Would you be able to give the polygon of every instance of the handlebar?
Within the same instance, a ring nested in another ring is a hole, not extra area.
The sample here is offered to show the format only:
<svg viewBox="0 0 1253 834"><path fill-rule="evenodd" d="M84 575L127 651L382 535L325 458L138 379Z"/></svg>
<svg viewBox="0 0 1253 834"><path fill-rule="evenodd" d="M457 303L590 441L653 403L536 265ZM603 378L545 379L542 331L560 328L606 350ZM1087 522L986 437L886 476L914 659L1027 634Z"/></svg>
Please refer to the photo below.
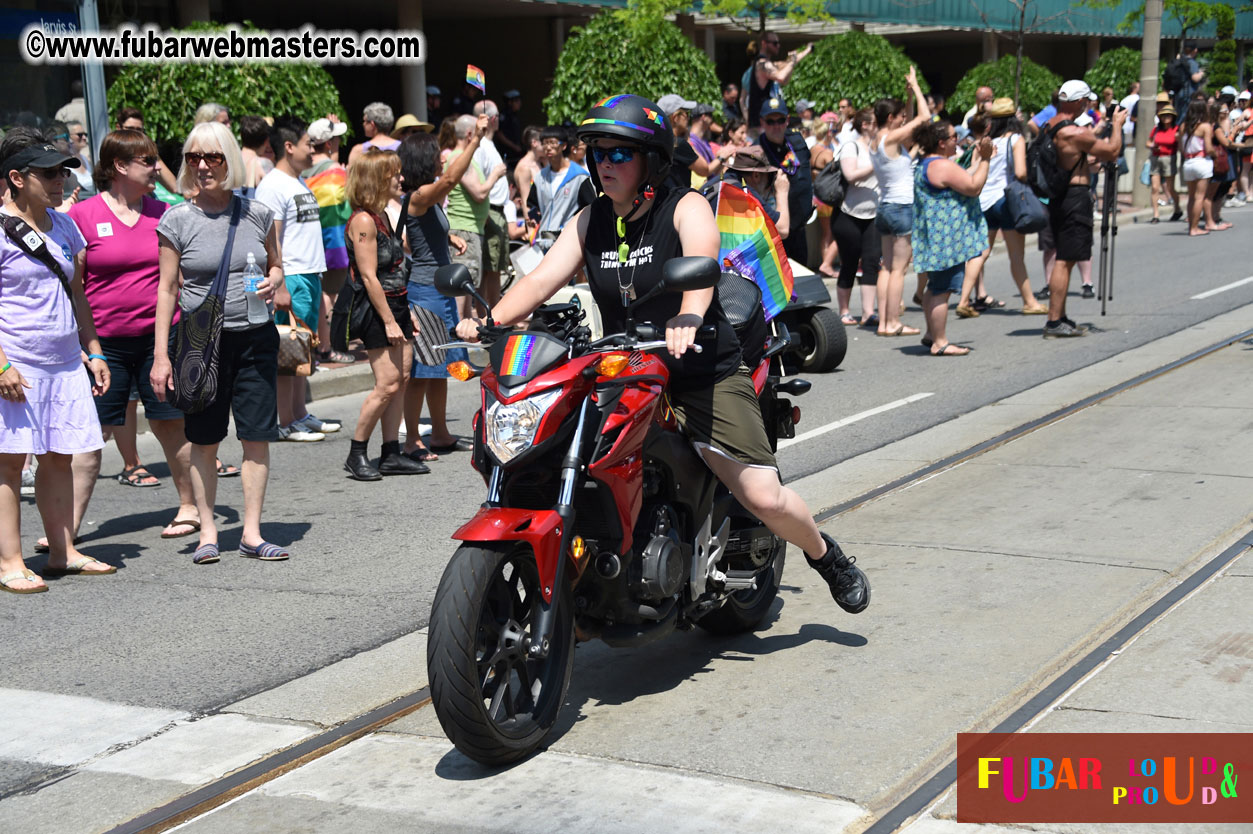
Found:
<svg viewBox="0 0 1253 834"><path fill-rule="evenodd" d="M609 340L621 339L625 334L618 334L602 339L589 345L589 349L631 349L643 352L667 347L667 343L663 340L643 342L634 345L613 343ZM453 349L457 348L478 349L483 349L488 346L482 342L474 342L459 341L449 343L434 345L433 349ZM689 348L697 353L702 353L703 349L701 345L693 343Z"/></svg>

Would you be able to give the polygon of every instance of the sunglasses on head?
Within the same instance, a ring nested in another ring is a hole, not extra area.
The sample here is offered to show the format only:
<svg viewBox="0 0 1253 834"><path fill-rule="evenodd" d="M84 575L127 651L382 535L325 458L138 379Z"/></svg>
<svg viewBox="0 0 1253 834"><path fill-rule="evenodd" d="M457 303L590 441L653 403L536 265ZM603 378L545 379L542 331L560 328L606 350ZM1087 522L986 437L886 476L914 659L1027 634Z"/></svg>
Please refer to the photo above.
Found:
<svg viewBox="0 0 1253 834"><path fill-rule="evenodd" d="M618 147L609 148L593 147L591 150L592 156L597 164L608 162L612 164L621 164L629 162L633 159L636 153L636 148L625 146Z"/></svg>
<svg viewBox="0 0 1253 834"><path fill-rule="evenodd" d="M219 167L225 164L226 160L225 155L219 152L210 152L206 153L194 152L189 152L184 154L184 160L187 165L191 167L198 167L202 160L206 162L211 167Z"/></svg>
<svg viewBox="0 0 1253 834"><path fill-rule="evenodd" d="M787 117L772 117L764 119L764 123L768 125L774 125L772 126L782 125L787 123Z"/></svg>

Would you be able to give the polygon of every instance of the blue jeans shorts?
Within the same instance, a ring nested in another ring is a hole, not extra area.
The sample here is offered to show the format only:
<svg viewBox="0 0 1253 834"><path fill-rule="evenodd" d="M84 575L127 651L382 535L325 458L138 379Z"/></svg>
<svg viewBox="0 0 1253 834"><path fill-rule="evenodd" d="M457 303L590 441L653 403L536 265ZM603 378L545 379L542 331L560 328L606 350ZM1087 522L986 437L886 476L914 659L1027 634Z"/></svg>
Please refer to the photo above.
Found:
<svg viewBox="0 0 1253 834"><path fill-rule="evenodd" d="M1016 231L1012 222L1008 216L1006 209L1007 201L1006 196L1003 195L998 201L986 210L983 213L989 230L1001 230Z"/></svg>
<svg viewBox="0 0 1253 834"><path fill-rule="evenodd" d="M883 235L905 236L911 234L913 224L914 208L912 204L881 203L878 209L875 220L876 227Z"/></svg>
<svg viewBox="0 0 1253 834"><path fill-rule="evenodd" d="M927 289L933 295L938 295L956 292L960 293L963 285L965 270L965 263L961 263L941 270L927 272Z"/></svg>

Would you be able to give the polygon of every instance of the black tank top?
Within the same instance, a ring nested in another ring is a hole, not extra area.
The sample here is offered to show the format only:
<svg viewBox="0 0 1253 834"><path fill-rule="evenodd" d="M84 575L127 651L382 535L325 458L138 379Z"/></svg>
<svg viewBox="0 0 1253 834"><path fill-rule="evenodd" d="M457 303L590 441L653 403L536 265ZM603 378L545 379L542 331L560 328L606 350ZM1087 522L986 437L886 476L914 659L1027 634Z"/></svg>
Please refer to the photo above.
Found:
<svg viewBox="0 0 1253 834"><path fill-rule="evenodd" d="M584 247L589 284L600 311L605 334L623 332L626 318L620 286L633 285L637 297L643 295L661 280L663 264L669 259L682 256L682 246L674 224L674 213L679 200L692 189L661 189L650 211L626 224L626 240L631 249L626 264L619 264L616 219L610 199L602 195L589 206L590 220ZM716 339L701 340L703 352L698 354L690 350L677 360L665 351L658 352L670 370L672 383L695 389L707 387L734 374L742 362L739 343L716 294L705 315L704 324L717 327ZM665 323L680 312L682 293L663 293L636 308L633 313L637 322L649 322L664 332Z"/></svg>

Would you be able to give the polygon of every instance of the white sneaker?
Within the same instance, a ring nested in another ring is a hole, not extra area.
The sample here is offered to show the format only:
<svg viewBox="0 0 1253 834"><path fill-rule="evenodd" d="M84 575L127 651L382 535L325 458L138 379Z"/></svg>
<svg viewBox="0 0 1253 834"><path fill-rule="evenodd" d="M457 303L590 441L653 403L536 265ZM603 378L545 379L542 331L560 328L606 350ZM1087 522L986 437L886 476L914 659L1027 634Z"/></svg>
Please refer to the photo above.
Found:
<svg viewBox="0 0 1253 834"><path fill-rule="evenodd" d="M35 493L35 479L33 470L29 469L24 469L21 473L20 494L24 496L33 496Z"/></svg>
<svg viewBox="0 0 1253 834"><path fill-rule="evenodd" d="M278 427L279 441L304 442L312 442L324 440L325 436L322 432L311 432L299 428L297 422L290 425Z"/></svg>
<svg viewBox="0 0 1253 834"><path fill-rule="evenodd" d="M311 433L321 433L326 434L338 432L342 428L342 424L338 421L330 420L323 420L311 414L306 414L306 416L289 424L294 428Z"/></svg>

